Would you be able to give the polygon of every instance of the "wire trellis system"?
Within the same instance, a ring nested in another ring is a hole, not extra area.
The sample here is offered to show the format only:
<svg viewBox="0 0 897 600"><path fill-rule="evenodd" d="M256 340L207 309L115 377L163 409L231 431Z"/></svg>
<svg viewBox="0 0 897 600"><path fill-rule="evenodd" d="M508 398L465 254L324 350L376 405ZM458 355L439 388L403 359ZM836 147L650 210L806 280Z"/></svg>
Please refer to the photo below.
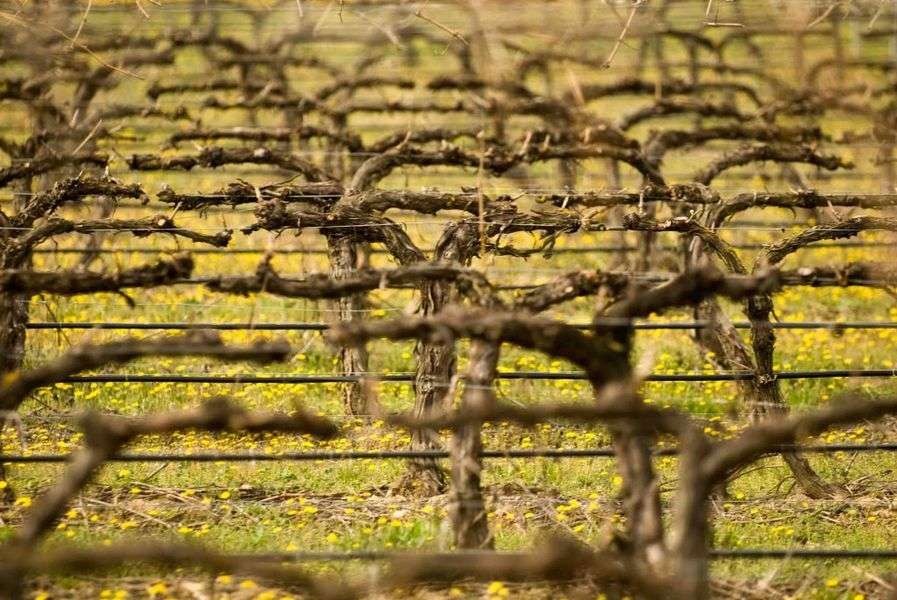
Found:
<svg viewBox="0 0 897 600"><path fill-rule="evenodd" d="M60 383L199 383L222 384L307 384L348 383L364 381L398 382L409 383L415 380L415 373L358 374L358 375L327 374L313 375L202 375L110 374L71 376L64 379ZM783 371L776 374L778 380L788 380L844 378L887 378L897 376L897 369L866 369L860 370L834 369L830 370ZM722 373L699 373L653 374L644 379L651 382L695 382L746 381L754 379L755 375L752 371ZM587 381L586 373L578 372L506 371L497 373L497 379L519 380Z"/></svg>
<svg viewBox="0 0 897 600"><path fill-rule="evenodd" d="M810 279L804 279L800 277L787 277L781 283L782 287L816 287L825 286L846 287L851 286L885 288L890 288L894 283L888 279L851 279L847 282L835 277L818 277ZM645 272L632 274L631 279L646 283L660 284L670 280L676 275L672 273L658 273ZM171 286L180 285L202 285L217 284L222 278L218 276L206 276L171 280L167 284ZM499 291L523 291L535 289L548 282L542 282L518 284L498 283L493 284L493 289ZM524 268L512 269L503 269L499 268L492 271L508 273L550 273L567 272L562 269L528 269ZM306 282L299 274L289 274L282 276L283 281L298 283ZM389 287L398 290L416 290L420 289L418 285L410 284L397 284ZM312 300L316 298L306 298Z"/></svg>
<svg viewBox="0 0 897 600"><path fill-rule="evenodd" d="M751 224L743 225L737 224L718 226L713 231L780 232L796 227L790 223L778 225L774 223L767 225ZM395 227L395 223L360 223L356 224L329 225L309 229L348 229L352 230L386 228ZM401 221L401 226L444 226L449 220L429 220L422 219ZM586 233L619 232L634 232L630 228L620 225L604 225L599 228L591 229ZM145 234L154 233L175 233L185 231L182 227L169 228L135 229L131 233ZM514 223L518 226L529 227L557 227L556 223L545 221L530 220ZM200 233L217 233L227 229L223 227L192 227L192 231ZM92 233L108 233L109 229L95 228L79 229L77 233L85 234ZM31 227L7 226L0 226L0 231L31 231ZM855 229L845 228L830 228L826 230L835 233L848 233L853 235L857 233ZM503 222L486 220L482 223L488 225L507 225ZM674 231L661 230L654 233L679 233Z"/></svg>
<svg viewBox="0 0 897 600"><path fill-rule="evenodd" d="M897 550L883 549L866 549L778 548L717 548L709 550L710 558L717 560L744 560L785 559L792 558L810 560L835 560L866 559L893 560L897 559ZM347 552L283 552L248 554L239 556L248 560L294 563L326 561L382 561L400 559L404 556L410 555L411 551L351 551ZM461 550L443 554L448 559L452 557L478 557L501 556L510 557L519 556L524 559L527 555L513 552L479 551L470 551Z"/></svg>
<svg viewBox="0 0 897 600"><path fill-rule="evenodd" d="M330 328L330 324L317 322L228 323L200 322L196 323L182 322L141 323L129 322L33 322L26 324L26 328L35 330L86 329L113 330L209 330L232 331L324 331ZM770 323L772 329L795 330L830 330L836 332L847 330L897 329L897 321L788 321ZM690 330L702 328L712 325L709 321L654 322L631 323L635 330ZM737 329L750 329L752 323L745 321L731 323ZM607 319L599 320L599 324L630 324L626 319L617 321ZM586 323L571 323L579 329L591 329L594 324Z"/></svg>
<svg viewBox="0 0 897 600"><path fill-rule="evenodd" d="M133 463L150 462L183 462L187 463L230 462L290 462L368 460L442 459L451 457L446 450L389 450L385 451L317 451L272 453L268 452L198 453L124 453L113 456L108 461ZM483 459L570 458L611 458L615 456L614 448L568 449L515 449L485 450L479 454ZM844 452L897 452L897 443L882 443L878 444L844 444L798 445L786 444L770 447L768 455L791 451L798 451L802 453L829 454ZM0 463L15 464L52 464L69 462L73 456L67 454L0 454ZM660 457L678 455L678 449L673 447L656 449L652 455Z"/></svg>
<svg viewBox="0 0 897 600"><path fill-rule="evenodd" d="M36 254L82 254L87 253L110 254L150 254L155 255L167 252L175 252L183 250L176 248L127 247L107 248L88 248L39 248L32 252ZM269 252L275 254L294 254L327 255L328 251L324 248L288 248L278 249L256 248L193 248L189 251L193 254L263 254ZM567 247L552 248L551 254L585 254L592 253L635 252L639 248L629 245L597 245L595 246ZM819 249L882 248L895 247L895 242L883 241L861 241L857 242L827 242L815 243L805 248L810 250ZM730 245L735 249L756 250L764 248L767 244L757 243L734 243ZM677 251L682 249L678 246L662 245L658 249L665 251ZM387 254L387 250L380 248L373 248L371 254Z"/></svg>

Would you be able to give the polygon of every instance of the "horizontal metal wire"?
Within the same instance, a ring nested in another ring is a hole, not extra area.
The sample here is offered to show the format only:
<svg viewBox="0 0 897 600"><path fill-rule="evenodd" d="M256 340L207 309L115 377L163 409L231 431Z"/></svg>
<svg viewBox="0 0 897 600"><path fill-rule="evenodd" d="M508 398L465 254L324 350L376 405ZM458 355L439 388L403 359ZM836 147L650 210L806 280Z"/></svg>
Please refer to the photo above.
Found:
<svg viewBox="0 0 897 600"><path fill-rule="evenodd" d="M379 223L337 224L329 224L322 226L309 227L308 229L349 229L354 230L363 229L392 228L397 225L404 226L443 226L453 222L447 219L433 220L415 219L397 222ZM736 231L783 232L787 229L801 226L792 224L777 224L773 223L768 225L736 224L716 227L713 231ZM216 233L228 230L228 227L174 227L170 228L136 228L132 230L121 230L136 233L175 233L187 230L195 232L211 232ZM559 228L558 222L533 220L515 222L514 226ZM620 225L603 225L602 227L586 231L583 233L623 232L633 232L631 228ZM72 233L89 234L87 233L115 233L114 230L99 228L85 228ZM847 233L856 236L857 230L852 228L827 228L826 232ZM0 231L31 231L32 227L6 226L0 226ZM483 220L482 224L505 226L505 222L499 221ZM652 233L680 233L672 230L661 230Z"/></svg>
<svg viewBox="0 0 897 600"><path fill-rule="evenodd" d="M820 549L798 548L774 549L752 548L743 548L741 549L710 549L710 557L716 559L787 559L791 558L824 560L831 559L897 559L897 550L881 549Z"/></svg>
<svg viewBox="0 0 897 600"><path fill-rule="evenodd" d="M341 374L260 376L244 374L236 375L180 375L158 374L107 374L72 376L63 379L61 383L199 383L226 384L306 384L347 383L371 380L386 382L414 382L415 373L377 373L361 375ZM784 371L776 373L775 377L780 380L847 378L887 378L897 376L897 369L863 369L859 370L835 369L811 371ZM646 377L645 381L658 382L690 382L741 381L754 380L755 374L750 371L721 373L652 374ZM497 379L510 380L528 380L583 381L587 380L586 374L582 372L506 371L497 373Z"/></svg>
<svg viewBox="0 0 897 600"><path fill-rule="evenodd" d="M249 312L259 308L271 308L277 310L285 310L287 298L279 297L282 302L253 299L251 303L243 304L222 303L218 302L203 304L198 304L194 302L135 302L127 304L115 304L107 302L92 302L66 299L65 306L84 306L101 307L104 312L111 310L124 310L133 315L132 309L137 307L146 308L150 307L159 308L178 307L182 309L207 312L211 309L234 309ZM313 304L308 304L300 309L289 307L294 311L321 313L340 313L341 309L324 307ZM377 308L351 309L346 312L365 314L377 311L385 311L393 313L398 313L404 310L398 307L381 307ZM59 302L43 300L30 299L21 304L48 306L56 306Z"/></svg>
<svg viewBox="0 0 897 600"><path fill-rule="evenodd" d="M299 14L296 5L270 6L263 3L254 5L247 3L239 6L233 5L187 4L187 2L148 7L152 14L177 13L181 12L192 13L204 13L211 12L249 14L257 13L266 14L286 13ZM407 0L382 1L374 2L345 2L345 9L409 8ZM136 14L136 8L130 3L103 5L91 8L92 12ZM502 9L533 8L528 2L503 2L496 7ZM316 6L310 2L304 9L304 13L321 12L326 9L326 2ZM82 5L64 6L54 10L76 13L83 13L85 9ZM744 6L752 8L768 8L769 4L755 0L749 1L741 0ZM437 1L430 3L431 7L448 8L455 7L457 3ZM818 0L791 0L796 5L804 4L819 8ZM780 32L783 35L795 35L804 31L799 29L793 31L782 28ZM863 23L867 22L869 16L857 13L846 16L853 16ZM652 14L648 14L651 19L666 23L671 16L656 17ZM671 17L686 19L685 15L675 14Z"/></svg>
<svg viewBox="0 0 897 600"><path fill-rule="evenodd" d="M250 561L278 562L355 561L375 561L398 560L407 556L417 556L422 553L438 558L469 557L474 558L495 556L524 558L529 555L524 553L482 550L459 550L454 552L431 554L425 548L399 551L359 551L337 552L285 552L241 554L236 557ZM883 549L846 549L790 548L777 549L769 548L715 548L708 550L710 558L717 560L734 559L751 560L796 558L810 560L843 559L881 559L888 560L897 559L897 550Z"/></svg>
<svg viewBox="0 0 897 600"><path fill-rule="evenodd" d="M138 323L132 322L33 322L25 324L27 329L38 330L80 329L119 330L210 330L233 331L324 331L330 328L330 324L318 322L226 323L204 322L193 323L185 322ZM770 322L772 329L794 330L831 330L837 332L845 330L897 329L897 321L790 321L786 322ZM634 330L689 330L707 327L714 323L707 321L681 321L679 322L641 322L631 323ZM625 319L598 319L597 323L609 325L630 323ZM752 323L745 321L731 323L737 329L750 329ZM593 323L570 323L571 326L581 329L592 329Z"/></svg>
<svg viewBox="0 0 897 600"><path fill-rule="evenodd" d="M156 254L183 251L179 248L126 247L110 248L85 248L41 248L31 251L36 254L79 254L88 253L111 254ZM189 250L192 254L262 254L266 253L279 254L295 254L328 255L328 250L324 248L289 248L279 249L257 248L193 248ZM638 246L628 245L596 245L594 246L566 247L552 248L550 254L574 254L632 252L639 250ZM895 247L897 242L890 241L858 242L824 242L812 244L803 249L807 250L839 248L843 249L860 248ZM756 250L764 248L768 244L756 243L734 243L729 245L736 249ZM682 247L673 245L659 245L659 249L665 251L678 251ZM375 248L370 251L374 254L388 254L387 249Z"/></svg>
<svg viewBox="0 0 897 600"><path fill-rule="evenodd" d="M187 323L183 322L163 323L80 322L36 322L26 324L26 328L35 330L76 329L131 330L194 330L198 329L232 331L254 330L259 331L321 331L331 328L327 323L265 323L251 324L229 323Z"/></svg>
<svg viewBox="0 0 897 600"><path fill-rule="evenodd" d="M428 451L396 450L394 451L326 451L270 453L253 453L249 452L185 454L129 453L116 455L110 458L110 462L274 462L280 461L299 462L327 460L334 461L376 459L428 459L449 458L449 452L437 450ZM498 451L484 451L480 457L489 459L506 458L533 458L540 457L553 458L597 458L614 456L612 449L577 449L513 449ZM0 455L0 463L60 463L69 462L71 455L61 454L36 454L34 455Z"/></svg>
<svg viewBox="0 0 897 600"><path fill-rule="evenodd" d="M109 458L109 462L183 462L187 463L226 462L298 462L321 461L364 460L441 459L450 457L450 452L443 450L390 450L386 451L322 451L274 453L266 452L202 453L122 453ZM480 456L485 459L566 458L610 458L615 456L613 448L573 449L514 449L481 451ZM797 451L802 453L829 454L841 452L897 452L897 443L873 444L778 445L769 447L768 454ZM0 463L20 464L67 463L73 458L71 454L0 454ZM678 448L658 448L653 451L654 456L674 456L679 454Z"/></svg>
<svg viewBox="0 0 897 600"><path fill-rule="evenodd" d="M784 277L780 283L781 287L820 287L824 286L841 287L866 287L889 288L893 287L893 281L886 279L849 279L845 281L839 277L825 277L803 278L799 276ZM665 283L676 277L680 273L656 273L642 272L629 274L630 279L646 283ZM172 280L165 283L170 286L181 285L201 285L217 284L222 280L222 276L206 276ZM530 290L546 285L548 281L521 284L493 283L492 288L498 291L521 291ZM507 268L490 269L487 271L513 273L565 273L569 270L555 268L549 269L529 268L522 267L513 269ZM281 276L284 281L294 283L308 283L300 274L286 274ZM418 290L420 286L411 283L391 285L390 289ZM322 298L304 298L308 300L322 300Z"/></svg>

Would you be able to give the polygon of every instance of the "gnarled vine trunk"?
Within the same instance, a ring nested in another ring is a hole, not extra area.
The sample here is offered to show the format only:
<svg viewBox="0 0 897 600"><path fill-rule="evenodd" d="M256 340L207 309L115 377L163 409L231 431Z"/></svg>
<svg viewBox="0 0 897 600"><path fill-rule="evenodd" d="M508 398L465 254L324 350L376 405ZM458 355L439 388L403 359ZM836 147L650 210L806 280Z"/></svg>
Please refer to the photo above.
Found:
<svg viewBox="0 0 897 600"><path fill-rule="evenodd" d="M472 421L454 429L450 447L452 463L452 474L449 513L453 528L455 545L459 548L470 549L493 548L493 538L489 531L486 509L481 487L482 462L480 457L482 449L481 421ZM471 344L461 411L473 411L489 409L496 403L493 388L500 351L499 344L474 339Z"/></svg>
<svg viewBox="0 0 897 600"><path fill-rule="evenodd" d="M772 414L786 415L788 411L774 372L774 352L775 336L770 322L773 306L771 296L764 295L751 298L747 301L745 312L751 324L752 353L747 347L739 334L725 314L716 299L708 299L695 306L695 316L699 320L708 322L708 326L698 329L695 336L697 342L703 349L712 353L712 360L718 368L733 371L754 371L754 380L738 382L739 388L747 401L752 419L756 421ZM813 498L828 498L833 494L834 488L823 481L804 457L793 452L783 452L783 458L791 470L798 485L804 493ZM691 261L693 266L705 260L703 243L697 240L692 247ZM736 257L736 265L728 265L734 271L745 272L744 268Z"/></svg>
<svg viewBox="0 0 897 600"><path fill-rule="evenodd" d="M445 401L448 396L449 386L456 369L456 354L452 344L428 342L417 342L415 349L417 365L414 381L415 401L412 414L422 418L437 412L444 407ZM430 495L444 492L446 485L445 474L436 459L423 458L412 460L409 464L409 470L404 483L422 493ZM448 286L442 283L428 284L422 294L430 299L422 302L422 314L432 315L445 305L449 293ZM411 434L411 450L416 451L438 450L444 447L437 431L426 429L414 429Z"/></svg>
<svg viewBox="0 0 897 600"><path fill-rule="evenodd" d="M0 376L17 370L21 367L24 351L26 332L25 326L28 321L28 297L17 293L0 292Z"/></svg>
<svg viewBox="0 0 897 600"><path fill-rule="evenodd" d="M788 412L777 381L774 375L773 362L774 334L768 317L772 307L769 297L758 297L748 302L748 315L752 325L753 358L736 330L715 299L702 302L695 310L696 319L710 323L696 332L696 340L704 350L712 353L712 362L721 370L736 371L752 370L756 374L753 380L738 381L737 385L748 403L751 419L757 421L772 415L784 415ZM804 457L794 452L786 452L781 455L792 472L798 485L804 493L813 498L826 498L832 495L833 487L823 481Z"/></svg>
<svg viewBox="0 0 897 600"><path fill-rule="evenodd" d="M751 336L756 364L755 375L755 402L752 416L756 419L777 415L787 414L787 407L782 396L780 387L774 373L773 356L775 337L769 318L773 308L772 298L767 295L750 298L747 302L747 315L751 322ZM830 498L834 492L833 486L825 483L813 469L806 458L794 452L786 452L782 454L802 491L812 498Z"/></svg>
<svg viewBox="0 0 897 600"><path fill-rule="evenodd" d="M446 403L451 401L450 388L456 369L456 352L453 344L419 340L415 348L417 367L414 380L415 402L413 413L420 418L447 409ZM448 226L437 243L434 255L434 261L454 263L466 266L475 254L478 240L478 229L475 223L459 222ZM433 494L445 492L446 486L445 474L435 459L414 459L409 464L409 471L404 483L414 483L413 487L423 493ZM454 299L455 292L453 286L445 282L435 281L424 283L421 289L420 313L425 317L436 314ZM442 449L442 442L437 431L422 429L412 431L411 450L425 450Z"/></svg>
<svg viewBox="0 0 897 600"><path fill-rule="evenodd" d="M25 326L28 321L28 297L21 294L0 292L0 379L21 368L24 355L26 332ZM11 486L7 485L0 493L0 500L10 502L14 499L14 494ZM7 481L6 468L0 463L0 481ZM4 415L0 415L0 435L2 435L7 420ZM2 441L0 441L0 453L3 452Z"/></svg>
<svg viewBox="0 0 897 600"><path fill-rule="evenodd" d="M356 269L358 258L358 249L351 237L332 235L327 238L331 275L336 279L343 279L351 276ZM366 347L344 347L338 352L343 375L359 375L368 372L368 353ZM345 385L343 392L343 401L347 415L362 416L370 416L370 408L367 404L366 397L359 382L352 382ZM335 318L340 321L350 321L357 317L364 308L364 294L357 294L339 299L333 303L336 313Z"/></svg>
<svg viewBox="0 0 897 600"><path fill-rule="evenodd" d="M610 430L613 436L613 446L623 481L622 495L624 512L626 516L629 550L636 559L653 568L659 568L664 555L664 532L661 518L659 481L654 466L651 448L655 436L637 424L625 422L611 425ZM630 386L633 372L629 359L633 348L634 329L629 325L615 326L596 326L596 337L604 338L620 357L618 369L613 381L606 381L601 385L594 385L600 402L602 394L616 395L616 386ZM636 394L630 394L624 391L613 402L633 411L643 408L644 400ZM631 315L623 303L611 306L603 316L615 319L632 319Z"/></svg>

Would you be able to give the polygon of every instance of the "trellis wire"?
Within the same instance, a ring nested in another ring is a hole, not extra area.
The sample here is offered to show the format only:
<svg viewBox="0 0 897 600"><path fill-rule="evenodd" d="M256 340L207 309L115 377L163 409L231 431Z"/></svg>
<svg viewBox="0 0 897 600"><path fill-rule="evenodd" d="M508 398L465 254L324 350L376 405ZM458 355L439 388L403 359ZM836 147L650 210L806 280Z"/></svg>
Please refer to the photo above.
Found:
<svg viewBox="0 0 897 600"><path fill-rule="evenodd" d="M296 462L324 461L365 460L444 459L452 456L446 450L387 450L383 451L320 451L272 453L258 452L212 453L122 453L109 458L110 462L140 463L147 462ZM484 450L478 455L485 459L568 458L611 458L615 456L614 448L572 449L559 449L555 448L539 449L512 448L500 450ZM795 452L821 454L831 454L843 452L897 452L897 443L882 443L878 444L842 444L806 445L782 444L770 447L766 453L770 455L786 452ZM17 464L48 464L69 462L73 457L68 454L0 454L0 463ZM652 454L659 457L679 455L678 448L657 448Z"/></svg>
<svg viewBox="0 0 897 600"><path fill-rule="evenodd" d="M782 287L799 287L803 286L812 287L827 286L844 287L853 286L866 287L889 288L894 285L894 281L890 279L850 279L846 281L836 277L817 277L809 279L792 278L782 282ZM172 280L165 283L170 286L179 285L200 285L217 284L222 278L218 276L206 276ZM535 289L545 285L547 280L540 283L512 284L493 283L492 288L497 291L522 291ZM647 283L664 283L670 280L675 274L663 274L639 273L630 276L631 280ZM551 273L568 272L564 269L532 269L521 268L517 269L496 269L494 270L515 273L523 273L528 272L537 274L541 271ZM285 281L295 283L303 283L308 282L300 276L288 274L280 277ZM416 290L420 287L413 284L397 284L389 287L393 289ZM303 298L307 300L318 300L327 298Z"/></svg>
<svg viewBox="0 0 897 600"><path fill-rule="evenodd" d="M795 226L790 223L762 225L758 224L741 225L737 223L714 228L714 231L781 231ZM325 225L318 227L309 227L309 229L375 229L381 227L395 227L398 223L358 223L341 225ZM631 228L620 225L608 225L601 224L594 229L589 229L584 233L620 232L635 232ZM444 225L452 221L448 219L419 219L402 221L399 225L403 226L414 225ZM561 228L556 222L531 220L514 221L514 225L524 227L550 227ZM147 227L128 230L133 232L172 233L184 231L186 227L152 228ZM218 232L229 229L226 227L192 227L190 231L201 232ZM0 231L31 231L32 227L0 226ZM830 228L825 230L837 233L849 233L854 235L858 233L856 229L846 228ZM76 233L109 233L110 229L79 229ZM481 222L487 225L508 225L503 221L493 221L487 220ZM679 233L675 231L658 231L654 233Z"/></svg>
<svg viewBox="0 0 897 600"><path fill-rule="evenodd" d="M715 227L713 231L782 231L795 226L791 224L751 225L741 225L737 224ZM396 227L397 223L330 224L323 226L309 227L309 229L350 229L354 230L361 229L389 228ZM128 231L134 233L175 233L186 231L187 227L159 228L140 227ZM631 228L620 225L602 225L598 227L584 231L584 233L623 232L634 232ZM555 222L532 220L514 221L515 226L562 228ZM402 226L445 225L451 221L445 219L440 220L408 220L398 223ZM216 233L229 229L225 227L193 227L189 230L195 232ZM88 234L86 233L111 233L116 231L102 228L85 228L71 233ZM31 231L32 227L0 226L0 231ZM858 234L857 230L849 228L827 228L828 232ZM508 225L502 221L484 220L485 225ZM675 231L666 231L662 230L654 233L680 233Z"/></svg>
<svg viewBox="0 0 897 600"><path fill-rule="evenodd" d="M26 324L26 329L41 330L73 329L126 330L193 330L200 329L228 331L324 331L331 327L328 323L309 322L256 323L172 322L148 323L122 322L33 322ZM897 321L788 321L769 323L773 329L796 330L827 330L838 332L846 330L897 329ZM711 321L650 322L632 323L625 319L597 319L598 324L618 324L631 325L636 330L690 330L713 326ZM750 329L752 323L745 321L731 323L735 329ZM571 326L581 329L592 329L595 323L570 323Z"/></svg>
<svg viewBox="0 0 897 600"><path fill-rule="evenodd" d="M255 308L268 308L283 309L284 305L274 302L254 301L250 304L212 303L206 304L200 304L185 302L134 302L124 306L98 302L87 302L75 300L65 302L69 305L102 307L106 310L127 308L130 314L130 309L137 307L176 307L207 311L213 308L222 308L248 310ZM314 305L310 305L300 310L307 312L338 313L340 309L321 307ZM386 307L382 308L375 308L353 309L349 312L358 313L369 313L376 310L394 312L402 312L401 308ZM28 300L28 304L51 306L56 304L46 300ZM290 299L281 297L282 301Z"/></svg>
<svg viewBox="0 0 897 600"><path fill-rule="evenodd" d="M787 548L783 549L769 548L710 548L709 557L716 560L735 559L755 560L770 559L786 559L791 558L824 560L831 559L883 559L888 560L897 559L897 550L879 549L839 549L817 548ZM276 562L355 561L378 561L399 559L412 553L408 551L359 551L337 552L288 552L247 554L238 556L247 560L256 560ZM445 558L458 557L519 556L524 559L527 555L519 553L483 550L481 551L460 550L444 554Z"/></svg>
<svg viewBox="0 0 897 600"><path fill-rule="evenodd" d="M157 374L108 374L73 376L62 379L59 383L199 383L222 384L306 384L349 383L373 380L390 383L409 383L415 381L415 373L375 373L368 374L274 375L179 375ZM846 378L888 378L897 376L897 369L864 369L860 370L834 369L830 370L783 371L776 373L776 379L784 380ZM644 380L651 382L697 382L750 381L756 377L752 370L743 372L709 373L650 374ZM496 379L519 380L588 381L586 374L582 372L506 371L497 373Z"/></svg>
<svg viewBox="0 0 897 600"><path fill-rule="evenodd" d="M175 248L127 247L105 248L85 248L39 248L31 251L36 254L81 254L86 253L109 254L158 254L183 250ZM188 251L194 254L294 254L327 255L329 250L323 248L285 248L279 249L257 248L192 248ZM597 245L593 246L561 247L551 248L551 254L584 254L593 253L634 252L638 250L638 246L626 245ZM894 247L897 242L885 241L858 241L856 242L820 242L801 249L805 250ZM756 250L763 249L768 244L758 243L734 243L730 246L736 249ZM658 248L663 251L678 251L681 247L669 245L662 245ZM371 254L388 254L388 251L382 248L372 248Z"/></svg>

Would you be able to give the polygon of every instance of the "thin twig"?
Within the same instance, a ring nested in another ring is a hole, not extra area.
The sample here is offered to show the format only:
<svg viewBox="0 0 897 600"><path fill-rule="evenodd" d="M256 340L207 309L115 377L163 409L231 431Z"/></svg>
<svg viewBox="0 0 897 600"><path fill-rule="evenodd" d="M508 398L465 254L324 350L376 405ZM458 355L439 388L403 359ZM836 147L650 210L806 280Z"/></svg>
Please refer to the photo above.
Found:
<svg viewBox="0 0 897 600"><path fill-rule="evenodd" d="M140 1L141 0L135 0L135 3L139 11L141 12L145 19L149 20L150 19L150 15L148 13L143 7Z"/></svg>
<svg viewBox="0 0 897 600"><path fill-rule="evenodd" d="M882 13L885 6L887 0L881 0L881 1L876 11L873 15L866 27L866 31L871 31L873 28L876 22Z"/></svg>
<svg viewBox="0 0 897 600"><path fill-rule="evenodd" d="M87 5L81 19L78 27L74 35L71 44L72 49L75 47L75 43L79 36L82 30L92 6L92 0L88 0Z"/></svg>
<svg viewBox="0 0 897 600"><path fill-rule="evenodd" d="M403 45L395 33L386 26L381 24L366 16L363 12L357 11L351 11L358 17L378 30L395 46L399 48L403 48Z"/></svg>
<svg viewBox="0 0 897 600"><path fill-rule="evenodd" d="M619 36L615 42L609 55L602 67L606 69L610 67L626 36L631 25L635 15L643 0L637 0L632 7L622 30Z"/></svg>
<svg viewBox="0 0 897 600"><path fill-rule="evenodd" d="M458 32L440 23L431 17L424 15L421 9L419 9L415 12L415 16L425 21L442 30L466 45L470 45L468 41Z"/></svg>
<svg viewBox="0 0 897 600"><path fill-rule="evenodd" d="M15 15L0 11L0 17L13 24L29 30L38 25L55 33L70 41L73 46L79 48L103 66L112 70L138 79L143 80L143 77L125 69L112 65L104 60L83 43L78 42L73 38L64 32L54 27L44 24L33 24Z"/></svg>
<svg viewBox="0 0 897 600"><path fill-rule="evenodd" d="M711 21L707 21L702 25L709 27L722 27L739 28L743 28L744 24L736 22L727 22Z"/></svg>
<svg viewBox="0 0 897 600"><path fill-rule="evenodd" d="M103 121L99 119L96 124L88 134L76 148L72 151L71 155L73 156L77 154L87 143L96 133Z"/></svg>
<svg viewBox="0 0 897 600"><path fill-rule="evenodd" d="M838 6L839 2L837 0L831 3L827 9L817 18L815 19L806 26L806 31L812 28L823 21L832 13L834 9Z"/></svg>

